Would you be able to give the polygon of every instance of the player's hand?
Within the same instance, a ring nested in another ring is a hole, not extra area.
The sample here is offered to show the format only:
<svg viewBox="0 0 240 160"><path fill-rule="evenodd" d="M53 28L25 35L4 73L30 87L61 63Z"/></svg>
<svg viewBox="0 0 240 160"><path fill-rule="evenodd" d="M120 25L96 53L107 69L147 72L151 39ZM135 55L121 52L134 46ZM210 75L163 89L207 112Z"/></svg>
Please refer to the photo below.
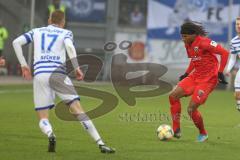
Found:
<svg viewBox="0 0 240 160"><path fill-rule="evenodd" d="M228 83L225 79L225 77L223 73L222 72L218 72L218 77L219 83L225 84L229 84Z"/></svg>
<svg viewBox="0 0 240 160"><path fill-rule="evenodd" d="M0 57L0 66L4 66L5 64L6 63L4 58Z"/></svg>
<svg viewBox="0 0 240 160"><path fill-rule="evenodd" d="M84 75L80 68L79 67L75 70L76 78L76 79L80 81L81 80L83 80L84 76Z"/></svg>
<svg viewBox="0 0 240 160"><path fill-rule="evenodd" d="M186 73L184 74L179 77L179 81L183 80L185 78L190 74Z"/></svg>
<svg viewBox="0 0 240 160"><path fill-rule="evenodd" d="M31 80L32 78L32 76L30 68L27 66L23 66L22 68L21 66L22 74L23 78L27 80Z"/></svg>

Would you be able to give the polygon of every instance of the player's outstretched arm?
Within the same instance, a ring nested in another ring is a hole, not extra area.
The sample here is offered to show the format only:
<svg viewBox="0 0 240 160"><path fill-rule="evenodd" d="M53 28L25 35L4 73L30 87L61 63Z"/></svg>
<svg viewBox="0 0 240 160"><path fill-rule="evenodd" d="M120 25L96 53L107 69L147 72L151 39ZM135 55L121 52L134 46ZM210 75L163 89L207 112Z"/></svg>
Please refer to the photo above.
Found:
<svg viewBox="0 0 240 160"><path fill-rule="evenodd" d="M71 62L75 71L77 81L78 80L82 80L84 76L83 73L80 68L78 62L77 57L76 50L71 39L70 38L66 38L64 42L65 44L66 49L69 57L71 60Z"/></svg>
<svg viewBox="0 0 240 160"><path fill-rule="evenodd" d="M19 63L20 61L22 72L22 76L27 80L31 80L32 78L31 71L23 55L22 46L26 44L27 44L26 38L24 36L20 36L14 40L12 44L16 55L18 59Z"/></svg>
<svg viewBox="0 0 240 160"><path fill-rule="evenodd" d="M22 46L26 44L27 43L25 37L23 36L19 36L21 37L17 37L12 43L14 50L19 62L20 62L21 66L27 66L27 63L23 55Z"/></svg>
<svg viewBox="0 0 240 160"><path fill-rule="evenodd" d="M219 72L223 72L228 60L229 52L221 46L219 44L216 48L216 53L220 54L221 58L219 70Z"/></svg>
<svg viewBox="0 0 240 160"><path fill-rule="evenodd" d="M228 84L225 79L223 72L228 60L229 52L220 45L218 44L214 41L208 40L210 41L203 41L201 44L201 48L203 48L203 49L208 51L212 53L219 54L221 57L220 66L218 72L218 79L220 83L224 84Z"/></svg>
<svg viewBox="0 0 240 160"><path fill-rule="evenodd" d="M230 73L232 69L236 62L237 54L230 54L230 56L226 71L226 75L229 76L230 76Z"/></svg>
<svg viewBox="0 0 240 160"><path fill-rule="evenodd" d="M224 84L228 84L225 79L223 72L228 60L229 52L220 45L217 45L216 48L216 53L220 55L221 57L220 65L219 69L218 78L220 83Z"/></svg>
<svg viewBox="0 0 240 160"><path fill-rule="evenodd" d="M208 51L212 53L219 54L221 57L220 65L219 70L220 74L221 73L223 72L228 60L229 52L224 48L220 45L218 44L214 41L211 41L209 38L209 41L204 41L202 42L200 47L203 49Z"/></svg>

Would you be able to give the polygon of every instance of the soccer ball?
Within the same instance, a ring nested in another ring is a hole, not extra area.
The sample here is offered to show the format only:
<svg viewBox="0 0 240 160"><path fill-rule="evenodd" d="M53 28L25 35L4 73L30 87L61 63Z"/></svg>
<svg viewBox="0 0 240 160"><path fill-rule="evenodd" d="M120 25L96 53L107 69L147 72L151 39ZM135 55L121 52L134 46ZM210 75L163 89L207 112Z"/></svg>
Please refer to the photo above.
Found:
<svg viewBox="0 0 240 160"><path fill-rule="evenodd" d="M174 133L171 127L172 126L166 125L168 124L163 124L159 126L157 130L157 134L158 138L162 141L166 141L171 139L173 137Z"/></svg>

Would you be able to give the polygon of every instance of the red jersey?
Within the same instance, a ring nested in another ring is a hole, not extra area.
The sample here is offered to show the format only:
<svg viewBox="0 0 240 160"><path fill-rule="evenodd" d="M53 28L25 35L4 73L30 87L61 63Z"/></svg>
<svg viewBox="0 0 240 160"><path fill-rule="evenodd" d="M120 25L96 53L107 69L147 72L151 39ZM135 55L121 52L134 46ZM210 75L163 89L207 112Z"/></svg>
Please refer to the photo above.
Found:
<svg viewBox="0 0 240 160"><path fill-rule="evenodd" d="M188 44L185 45L187 52L189 58L191 58L191 61L186 73L192 73L190 74L196 81L197 82L206 82L213 78L217 78L218 72L223 72L224 69L227 62L229 53L220 45L208 38L207 37L197 36L192 44L188 45ZM220 66L219 68L219 63L216 54L219 54L221 57L221 61Z"/></svg>

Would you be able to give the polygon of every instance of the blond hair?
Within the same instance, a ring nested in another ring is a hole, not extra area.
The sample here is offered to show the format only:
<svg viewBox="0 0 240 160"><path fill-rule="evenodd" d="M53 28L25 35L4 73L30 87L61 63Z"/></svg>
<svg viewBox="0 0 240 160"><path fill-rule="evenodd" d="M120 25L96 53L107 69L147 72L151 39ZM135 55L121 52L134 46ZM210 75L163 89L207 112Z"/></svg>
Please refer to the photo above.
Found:
<svg viewBox="0 0 240 160"><path fill-rule="evenodd" d="M65 21L65 16L64 12L63 12L60 10L56 10L52 13L51 13L50 17L51 21L51 23L56 24L60 24Z"/></svg>

